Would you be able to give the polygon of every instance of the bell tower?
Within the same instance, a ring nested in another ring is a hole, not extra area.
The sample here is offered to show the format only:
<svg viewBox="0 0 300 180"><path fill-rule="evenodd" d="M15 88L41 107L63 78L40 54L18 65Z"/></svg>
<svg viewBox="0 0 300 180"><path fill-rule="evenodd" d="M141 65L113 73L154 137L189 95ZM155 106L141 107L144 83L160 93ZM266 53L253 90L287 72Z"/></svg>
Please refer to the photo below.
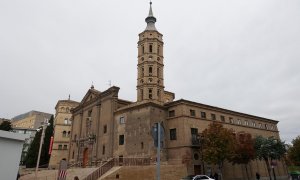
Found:
<svg viewBox="0 0 300 180"><path fill-rule="evenodd" d="M154 101L159 103L163 102L164 89L163 66L164 68L163 57L163 45L162 34L158 32L155 26L156 19L153 15L152 8L152 2L150 2L150 7L148 16L145 20L147 24L146 28L143 32L139 34L138 49L138 61L137 68L138 72L137 79L137 102L146 101Z"/></svg>

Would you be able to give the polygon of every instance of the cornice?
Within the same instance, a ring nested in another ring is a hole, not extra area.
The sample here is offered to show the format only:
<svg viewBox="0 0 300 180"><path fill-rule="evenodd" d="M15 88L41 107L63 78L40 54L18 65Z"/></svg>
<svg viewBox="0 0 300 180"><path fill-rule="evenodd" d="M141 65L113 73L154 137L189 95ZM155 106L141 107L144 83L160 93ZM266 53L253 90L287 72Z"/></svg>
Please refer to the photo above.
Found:
<svg viewBox="0 0 300 180"><path fill-rule="evenodd" d="M191 105L197 107L209 110L222 112L224 113L231 114L237 116L239 116L247 118L258 119L263 121L272 122L277 124L279 121L274 120L262 117L252 115L235 111L230 110L218 107L208 105L195 102L183 99L181 99L176 101L175 101L164 104L164 106L168 108L173 107L179 105L183 105L183 104L187 105Z"/></svg>
<svg viewBox="0 0 300 180"><path fill-rule="evenodd" d="M166 110L166 108L164 106L157 103L150 101L146 101L148 102L137 102L127 106L120 108L115 111L115 113L121 113L125 112L129 110L132 110L146 107L153 106L151 107L156 107L161 109Z"/></svg>

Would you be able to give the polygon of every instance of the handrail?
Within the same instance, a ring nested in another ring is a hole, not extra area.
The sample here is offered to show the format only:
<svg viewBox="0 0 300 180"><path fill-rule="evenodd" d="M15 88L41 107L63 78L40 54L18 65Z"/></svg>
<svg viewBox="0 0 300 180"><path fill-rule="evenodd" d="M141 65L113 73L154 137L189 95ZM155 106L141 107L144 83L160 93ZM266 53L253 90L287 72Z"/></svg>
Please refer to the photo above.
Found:
<svg viewBox="0 0 300 180"><path fill-rule="evenodd" d="M146 157L148 158L140 157L142 158L130 158L121 157L117 158L112 158L110 159L99 167L99 168L94 171L85 178L82 180L96 180L115 166L139 166L150 165L150 158Z"/></svg>
<svg viewBox="0 0 300 180"><path fill-rule="evenodd" d="M96 180L108 171L114 166L114 158L111 159L99 167L98 169L94 171L82 180Z"/></svg>

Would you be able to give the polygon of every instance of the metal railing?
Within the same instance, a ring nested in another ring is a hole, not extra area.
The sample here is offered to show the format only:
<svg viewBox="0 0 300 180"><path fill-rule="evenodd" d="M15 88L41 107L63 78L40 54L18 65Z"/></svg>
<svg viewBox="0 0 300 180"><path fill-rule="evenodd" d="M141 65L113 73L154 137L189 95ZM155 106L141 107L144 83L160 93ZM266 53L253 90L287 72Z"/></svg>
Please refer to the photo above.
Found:
<svg viewBox="0 0 300 180"><path fill-rule="evenodd" d="M121 157L123 158L113 158L109 160L100 166L100 167L85 178L82 180L96 180L115 166L141 166L150 165L150 158L127 158Z"/></svg>

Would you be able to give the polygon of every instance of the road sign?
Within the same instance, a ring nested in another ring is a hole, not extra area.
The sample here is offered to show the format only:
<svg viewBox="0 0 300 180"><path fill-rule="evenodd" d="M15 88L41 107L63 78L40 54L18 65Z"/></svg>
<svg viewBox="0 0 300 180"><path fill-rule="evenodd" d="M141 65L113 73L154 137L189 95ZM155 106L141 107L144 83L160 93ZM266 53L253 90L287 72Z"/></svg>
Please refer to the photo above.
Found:
<svg viewBox="0 0 300 180"><path fill-rule="evenodd" d="M154 146L157 147L158 147L158 123L155 123L154 126L153 126L151 131L152 137L154 140ZM164 139L164 129L162 125L162 123L160 123L160 147L163 147L164 143L163 145Z"/></svg>

